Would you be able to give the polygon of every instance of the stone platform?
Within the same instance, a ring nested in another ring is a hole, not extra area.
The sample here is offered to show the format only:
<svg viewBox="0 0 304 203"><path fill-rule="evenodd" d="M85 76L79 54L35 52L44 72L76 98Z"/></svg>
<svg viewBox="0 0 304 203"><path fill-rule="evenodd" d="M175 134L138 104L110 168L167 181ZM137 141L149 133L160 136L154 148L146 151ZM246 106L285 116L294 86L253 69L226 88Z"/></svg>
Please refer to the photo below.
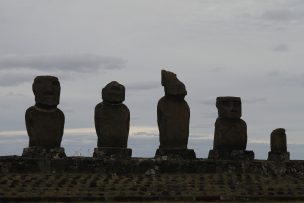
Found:
<svg viewBox="0 0 304 203"><path fill-rule="evenodd" d="M126 148L116 148L105 147L101 147L97 148L94 148L93 158L107 158L122 159L126 159L131 158L132 154L132 149Z"/></svg>
<svg viewBox="0 0 304 203"><path fill-rule="evenodd" d="M210 150L208 155L208 159L219 160L254 160L254 153L253 151L241 150L226 151L222 150L216 150L212 149L214 150Z"/></svg>
<svg viewBox="0 0 304 203"><path fill-rule="evenodd" d="M171 159L188 159L192 160L196 158L196 155L193 149L159 149L161 148L157 149L155 156L156 159L170 160Z"/></svg>
<svg viewBox="0 0 304 203"><path fill-rule="evenodd" d="M163 160L136 158L128 160L98 159L83 157L73 157L53 159L40 159L24 158L15 156L0 157L0 202L71 202L126 201L130 202L139 201L239 201L304 201L304 161L293 161L279 162L254 160L256 161L218 161L202 159L190 160Z"/></svg>

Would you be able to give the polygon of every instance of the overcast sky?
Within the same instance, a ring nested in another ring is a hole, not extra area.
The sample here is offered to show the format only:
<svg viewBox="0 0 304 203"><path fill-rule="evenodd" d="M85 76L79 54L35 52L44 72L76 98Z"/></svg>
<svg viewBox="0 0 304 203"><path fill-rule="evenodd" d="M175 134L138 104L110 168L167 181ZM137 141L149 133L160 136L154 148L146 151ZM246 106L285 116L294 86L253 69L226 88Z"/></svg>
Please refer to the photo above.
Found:
<svg viewBox="0 0 304 203"><path fill-rule="evenodd" d="M168 0L156 0L152 1L138 0L118 1L40 0L34 1L0 0L0 135L10 134L12 136L25 130L24 114L26 109L35 103L31 87L35 75L54 75L59 77L62 89L59 108L65 113L66 119L65 129L73 130L81 128L87 129L84 133L95 135L92 129L94 125L93 115L95 105L101 101L101 89L108 83L115 80L126 86L126 103L131 113L131 126L138 130L131 135L144 134L157 134L156 112L157 102L164 94L160 81L160 71L164 69L175 72L180 80L185 83L188 93L186 98L191 109L190 136L212 139L217 111L215 103L216 96L241 96L243 105L243 118L248 124L248 137L250 142L268 142L271 131L276 128L286 128L289 143L304 143L304 70L303 65L304 37L304 0L298 0Z"/></svg>

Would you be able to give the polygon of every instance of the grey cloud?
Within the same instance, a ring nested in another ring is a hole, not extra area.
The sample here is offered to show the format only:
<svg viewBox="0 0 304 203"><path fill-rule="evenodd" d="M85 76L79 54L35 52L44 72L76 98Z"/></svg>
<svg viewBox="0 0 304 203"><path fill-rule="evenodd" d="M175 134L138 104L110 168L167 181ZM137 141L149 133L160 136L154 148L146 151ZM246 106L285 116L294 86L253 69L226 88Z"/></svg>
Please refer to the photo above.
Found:
<svg viewBox="0 0 304 203"><path fill-rule="evenodd" d="M226 69L223 67L216 67L214 68L209 69L206 71L210 72L214 72L217 73L222 71Z"/></svg>
<svg viewBox="0 0 304 203"><path fill-rule="evenodd" d="M274 70L269 72L265 75L273 77L275 76L279 76L281 74L278 70Z"/></svg>
<svg viewBox="0 0 304 203"><path fill-rule="evenodd" d="M6 95L6 96L13 97L22 97L26 95L21 93L17 93L10 91L12 92L8 92Z"/></svg>
<svg viewBox="0 0 304 203"><path fill-rule="evenodd" d="M286 52L290 49L289 48L286 44L280 44L276 46L273 48L273 51L280 52Z"/></svg>
<svg viewBox="0 0 304 203"><path fill-rule="evenodd" d="M21 73L5 73L0 75L0 87L16 86L17 85L22 84L29 81L32 81L34 77L35 76L31 74Z"/></svg>
<svg viewBox="0 0 304 203"><path fill-rule="evenodd" d="M286 77L284 80L282 80L281 84L285 86L294 85L299 85L304 86L304 73L300 73L298 74Z"/></svg>
<svg viewBox="0 0 304 203"><path fill-rule="evenodd" d="M285 8L287 9L282 9L268 10L264 12L261 16L262 19L271 21L280 22L289 22L302 20L304 17L304 11L303 9Z"/></svg>
<svg viewBox="0 0 304 203"><path fill-rule="evenodd" d="M106 57L97 55L89 54L82 54L78 55L51 55L19 56L9 56L0 58L0 70L7 70L16 69L14 70L26 69L44 71L72 72L87 73L93 73L97 72L102 69L108 70L113 69L120 69L125 67L125 62L123 59L112 57Z"/></svg>
<svg viewBox="0 0 304 203"><path fill-rule="evenodd" d="M257 103L266 102L267 100L267 98L265 97L254 97L252 98L242 98L242 102L245 103ZM202 104L203 102L203 104L211 106L211 105L214 106L215 106L216 102L216 97L214 98L208 98L204 100L201 101Z"/></svg>
<svg viewBox="0 0 304 203"><path fill-rule="evenodd" d="M147 81L143 82L140 82L128 84L126 86L127 90L149 90L159 88L161 87L161 85L159 81Z"/></svg>
<svg viewBox="0 0 304 203"><path fill-rule="evenodd" d="M60 79L64 79L71 78L71 74L78 73L86 73L91 74L96 73L101 70L109 70L120 69L125 67L125 62L123 59L111 57L105 57L97 55L87 54L83 54L81 55L52 55L18 56L8 56L0 58L0 87L16 86L32 80L36 75L51 74L58 75Z"/></svg>
<svg viewBox="0 0 304 203"><path fill-rule="evenodd" d="M249 104L256 103L263 103L267 102L267 97L254 97L252 98L246 98L242 99L242 102L245 103L251 103Z"/></svg>
<svg viewBox="0 0 304 203"><path fill-rule="evenodd" d="M216 99L217 98L208 98L203 100L202 99L201 103L207 105L215 105Z"/></svg>

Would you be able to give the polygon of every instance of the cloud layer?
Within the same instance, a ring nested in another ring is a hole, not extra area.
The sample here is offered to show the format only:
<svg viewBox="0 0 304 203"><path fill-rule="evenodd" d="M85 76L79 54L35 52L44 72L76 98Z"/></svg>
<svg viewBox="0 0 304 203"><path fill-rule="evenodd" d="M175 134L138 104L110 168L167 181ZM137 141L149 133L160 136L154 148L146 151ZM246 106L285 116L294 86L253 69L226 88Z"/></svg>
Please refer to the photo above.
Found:
<svg viewBox="0 0 304 203"><path fill-rule="evenodd" d="M73 55L47 55L5 56L0 58L0 86L14 86L23 83L27 81L31 81L34 76L40 74L52 74L60 76L62 78L66 78L73 74L95 74L103 70L113 70L125 68L126 61L122 59L114 57L107 57L98 55L88 54L77 54Z"/></svg>

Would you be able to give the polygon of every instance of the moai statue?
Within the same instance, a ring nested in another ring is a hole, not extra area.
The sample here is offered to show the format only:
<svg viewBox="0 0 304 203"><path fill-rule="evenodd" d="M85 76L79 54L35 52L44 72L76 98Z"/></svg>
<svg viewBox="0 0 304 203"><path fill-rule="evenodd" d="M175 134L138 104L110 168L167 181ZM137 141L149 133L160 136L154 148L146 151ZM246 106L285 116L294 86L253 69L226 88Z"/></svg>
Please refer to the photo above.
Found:
<svg viewBox="0 0 304 203"><path fill-rule="evenodd" d="M35 102L37 103L26 110L25 117L26 127L29 138L29 148L24 148L22 156L27 157L44 157L55 158L66 157L64 149L60 147L64 129L65 118L63 112L56 106L59 104L60 94L61 87L58 78L53 76L37 76L34 80L32 87L33 92L35 96Z"/></svg>
<svg viewBox="0 0 304 203"><path fill-rule="evenodd" d="M125 99L125 87L117 82L113 81L108 84L102 89L102 96L103 102L96 105L95 110L95 127L98 138L98 148L95 148L93 156L99 158L126 158L131 157L132 151L131 149L127 148L128 137L129 133L130 119L130 113L128 107L122 103Z"/></svg>
<svg viewBox="0 0 304 203"><path fill-rule="evenodd" d="M156 152L155 157L194 159L196 157L194 150L187 148L189 132L190 109L187 103L184 99L187 94L185 86L182 82L178 80L177 76L173 73L162 69L161 74L161 83L164 88L165 92L165 96L160 99L158 103L157 110L157 119L159 131L159 136L160 144L159 148Z"/></svg>
<svg viewBox="0 0 304 203"><path fill-rule="evenodd" d="M285 129L281 128L277 128L279 129L275 129L271 134L270 139L271 146L271 150L268 154L268 160L273 161L289 161L290 159L290 154L291 153L287 152L287 141L285 131Z"/></svg>
<svg viewBox="0 0 304 203"><path fill-rule="evenodd" d="M254 153L251 151L246 151L247 139L247 126L245 122L241 118L241 97L217 97L216 104L218 111L218 117L215 124L214 140L213 149L209 153L209 159L230 159L243 160L241 159L250 160L254 160Z"/></svg>

